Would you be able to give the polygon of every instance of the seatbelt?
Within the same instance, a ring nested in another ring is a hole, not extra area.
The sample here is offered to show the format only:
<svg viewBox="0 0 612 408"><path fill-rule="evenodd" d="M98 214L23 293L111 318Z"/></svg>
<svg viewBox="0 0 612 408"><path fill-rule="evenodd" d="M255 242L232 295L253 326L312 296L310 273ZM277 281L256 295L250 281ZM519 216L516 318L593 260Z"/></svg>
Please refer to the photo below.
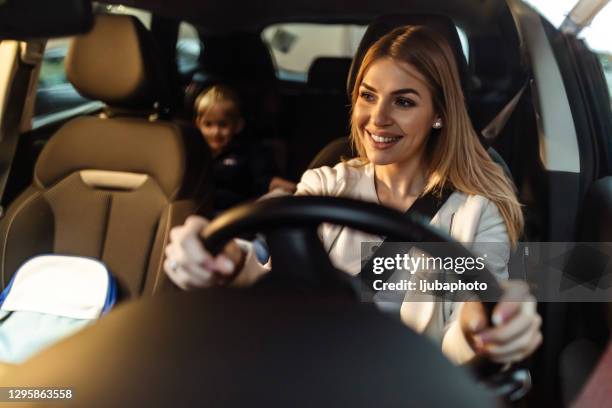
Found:
<svg viewBox="0 0 612 408"><path fill-rule="evenodd" d="M500 134L515 109L522 95L530 82L531 78L528 78L516 94L489 123L481 132L482 137L487 147L491 146Z"/></svg>
<svg viewBox="0 0 612 408"><path fill-rule="evenodd" d="M426 222L430 222L433 217L447 200L454 190L449 189L444 189L439 197L431 193L429 193L419 197L405 213L406 215L416 213L423 217ZM259 233L253 241L256 256L259 263L264 264L269 260L269 250L264 236ZM327 250L327 254L329 255L333 249L340 235L345 227L343 226L336 235L335 239ZM371 263L377 251L371 257L368 266L371 271L372 267ZM377 279L381 279L380 275L377 275ZM362 279L364 278L361 273L359 275Z"/></svg>
<svg viewBox="0 0 612 408"><path fill-rule="evenodd" d="M448 199L453 192L451 188L445 188L439 196L430 192L418 198L404 214L406 215L417 214L422 217L428 224ZM385 239L372 254L358 276L362 283L368 288L373 288L374 280L380 280L387 281L395 271L386 270L381 274L373 274L373 259L381 255L382 249L387 239Z"/></svg>

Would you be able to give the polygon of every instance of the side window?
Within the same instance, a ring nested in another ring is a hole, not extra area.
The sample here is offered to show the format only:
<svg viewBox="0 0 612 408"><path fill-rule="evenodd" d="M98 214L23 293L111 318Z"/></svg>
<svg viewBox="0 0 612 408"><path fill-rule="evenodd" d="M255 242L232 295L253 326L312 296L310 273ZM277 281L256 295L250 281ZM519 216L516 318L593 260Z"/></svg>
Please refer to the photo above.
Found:
<svg viewBox="0 0 612 408"><path fill-rule="evenodd" d="M131 15L139 19L147 29L151 29L151 21L152 17L150 12L134 8L121 5L107 5L97 4L96 12L101 13L116 14Z"/></svg>
<svg viewBox="0 0 612 408"><path fill-rule="evenodd" d="M610 103L612 109L612 53L602 52L597 53L603 70L605 78L607 82L608 89L611 99Z"/></svg>
<svg viewBox="0 0 612 408"><path fill-rule="evenodd" d="M70 109L87 103L89 100L81 96L66 78L64 67L64 61L68 49L69 41L71 41L67 38L48 41L43 57L38 83L34 112L35 118Z"/></svg>
<svg viewBox="0 0 612 408"><path fill-rule="evenodd" d="M591 49L597 55L604 74L611 99L610 104L612 109L612 44L610 41L610 26L612 22L612 5L608 4L596 15L591 24L580 32L580 36L584 39Z"/></svg>
<svg viewBox="0 0 612 408"><path fill-rule="evenodd" d="M470 62L469 55L470 50L469 47L469 42L468 38L466 34L461 28L458 27L456 28L458 33L464 55L468 63Z"/></svg>
<svg viewBox="0 0 612 408"><path fill-rule="evenodd" d="M181 22L179 27L179 31L176 48L176 52L177 66L180 73L187 73L196 69L198 65L198 61L202 47L197 29L189 23Z"/></svg>
<svg viewBox="0 0 612 408"><path fill-rule="evenodd" d="M92 107L101 106L100 102L92 101L80 95L67 79L65 73L64 62L69 46L70 38L48 40L45 50L38 80L34 113L34 127L47 121L57 114L64 113L68 114L73 109L83 107L91 104ZM136 16L146 27L150 29L151 13L140 10L118 5L104 5L96 4L95 8L97 13L128 14Z"/></svg>
<svg viewBox="0 0 612 408"><path fill-rule="evenodd" d="M262 38L271 51L277 66L277 78L284 80L306 82L308 70L312 62L318 57L353 57L365 32L368 27L361 25L319 24L301 23L289 23L287 24L276 24L265 28L262 33ZM469 49L467 37L464 31L457 29L466 59L469 58Z"/></svg>

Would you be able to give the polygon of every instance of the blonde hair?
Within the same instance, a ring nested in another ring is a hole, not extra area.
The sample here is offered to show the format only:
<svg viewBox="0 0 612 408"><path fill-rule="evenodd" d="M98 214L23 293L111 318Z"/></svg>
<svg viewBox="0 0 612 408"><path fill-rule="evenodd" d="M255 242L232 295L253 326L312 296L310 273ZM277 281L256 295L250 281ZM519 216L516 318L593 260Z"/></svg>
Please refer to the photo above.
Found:
<svg viewBox="0 0 612 408"><path fill-rule="evenodd" d="M427 142L426 157L429 167L426 184L423 194L431 192L439 194L447 185L466 194L483 196L495 203L504 220L511 243L515 245L522 233L524 222L522 211L513 187L500 166L493 162L479 140L468 116L455 57L449 45L443 37L430 29L420 26L404 26L396 29L381 38L368 49L358 72L352 93L352 105L354 110L359 94L359 88L367 70L377 59L388 58L412 65L423 75L433 98L434 111L442 118L443 128L432 131ZM351 140L362 162L368 163L367 157L355 123L351 119Z"/></svg>
<svg viewBox="0 0 612 408"><path fill-rule="evenodd" d="M231 107L227 112L227 113L232 121L239 121L242 117L240 109L240 100L237 93L230 87L223 85L213 85L203 90L197 97L194 104L195 118L197 120L205 116L212 106L221 102L231 102Z"/></svg>

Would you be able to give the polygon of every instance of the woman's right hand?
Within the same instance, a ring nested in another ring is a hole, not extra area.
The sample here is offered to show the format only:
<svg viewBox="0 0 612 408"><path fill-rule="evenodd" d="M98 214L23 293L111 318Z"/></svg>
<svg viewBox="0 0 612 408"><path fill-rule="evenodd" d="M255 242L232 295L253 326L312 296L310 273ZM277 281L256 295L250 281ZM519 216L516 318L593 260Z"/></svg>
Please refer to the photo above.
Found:
<svg viewBox="0 0 612 408"><path fill-rule="evenodd" d="M170 241L165 250L166 258L164 265L165 272L174 283L181 288L186 290L228 284L235 276L244 262L245 254L234 241L230 241L221 253L215 257L204 248L200 240L200 234L210 221L199 216L189 216L183 225L175 227L170 231Z"/></svg>

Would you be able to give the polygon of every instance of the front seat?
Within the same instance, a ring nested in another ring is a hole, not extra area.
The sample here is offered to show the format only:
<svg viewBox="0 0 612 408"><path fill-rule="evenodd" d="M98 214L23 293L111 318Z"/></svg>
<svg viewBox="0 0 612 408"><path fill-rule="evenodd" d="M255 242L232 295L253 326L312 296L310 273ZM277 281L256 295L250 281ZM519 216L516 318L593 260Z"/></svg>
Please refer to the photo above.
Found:
<svg viewBox="0 0 612 408"><path fill-rule="evenodd" d="M69 121L54 134L43 149L35 165L32 183L10 206L0 225L0 269L3 288L7 285L17 268L27 259L38 254L56 253L96 258L105 262L119 283L122 299L155 292L167 284L161 269L164 248L170 227L181 222L196 206L195 196L203 194L208 160L206 149L199 149L198 140L187 140L178 125L151 117L164 95L164 77L154 56L156 52L151 35L136 18L130 16L98 15L91 32L74 39L66 60L66 72L69 80L83 96L105 102L107 106L105 113L99 117L84 116Z"/></svg>

